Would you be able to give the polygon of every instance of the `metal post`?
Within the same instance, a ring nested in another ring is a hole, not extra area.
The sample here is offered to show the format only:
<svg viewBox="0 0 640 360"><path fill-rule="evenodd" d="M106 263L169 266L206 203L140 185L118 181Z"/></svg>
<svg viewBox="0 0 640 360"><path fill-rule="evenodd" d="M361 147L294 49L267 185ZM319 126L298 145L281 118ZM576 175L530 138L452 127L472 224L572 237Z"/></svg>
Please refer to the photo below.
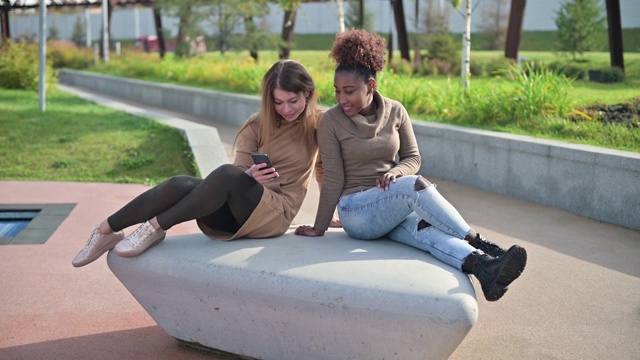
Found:
<svg viewBox="0 0 640 360"><path fill-rule="evenodd" d="M46 40L46 0L40 0L39 33L39 108L43 113L46 109Z"/></svg>
<svg viewBox="0 0 640 360"><path fill-rule="evenodd" d="M133 9L134 13L134 39L138 39L140 36L140 20L139 9L140 8L136 7Z"/></svg>
<svg viewBox="0 0 640 360"><path fill-rule="evenodd" d="M91 17L90 10L86 7L84 11L85 15L86 35L86 47L90 49L92 42L91 21Z"/></svg>
<svg viewBox="0 0 640 360"><path fill-rule="evenodd" d="M103 61L108 64L109 58L109 46L108 23L108 0L102 0L102 21L103 43Z"/></svg>

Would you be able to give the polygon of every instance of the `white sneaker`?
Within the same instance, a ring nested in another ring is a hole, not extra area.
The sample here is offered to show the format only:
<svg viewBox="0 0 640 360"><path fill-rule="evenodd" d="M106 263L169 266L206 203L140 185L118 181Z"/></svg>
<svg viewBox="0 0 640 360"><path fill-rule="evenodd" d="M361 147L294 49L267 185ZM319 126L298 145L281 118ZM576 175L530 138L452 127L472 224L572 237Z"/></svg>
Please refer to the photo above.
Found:
<svg viewBox="0 0 640 360"><path fill-rule="evenodd" d="M140 226L131 234L117 244L114 250L117 255L124 257L134 257L140 255L149 248L162 241L166 235L166 231L158 231L147 221Z"/></svg>
<svg viewBox="0 0 640 360"><path fill-rule="evenodd" d="M99 231L98 226L93 228L91 235L84 248L76 255L72 261L72 265L75 267L80 267L88 264L96 260L103 254L113 248L120 241L124 238L124 233L121 231L108 234L103 234Z"/></svg>

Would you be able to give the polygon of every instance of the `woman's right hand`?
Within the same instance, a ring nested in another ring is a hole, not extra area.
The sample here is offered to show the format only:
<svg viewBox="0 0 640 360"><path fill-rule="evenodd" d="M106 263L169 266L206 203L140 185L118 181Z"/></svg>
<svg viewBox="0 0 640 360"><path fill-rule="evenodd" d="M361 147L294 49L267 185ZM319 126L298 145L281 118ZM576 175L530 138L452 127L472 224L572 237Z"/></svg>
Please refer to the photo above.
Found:
<svg viewBox="0 0 640 360"><path fill-rule="evenodd" d="M262 184L268 183L273 181L279 177L279 175L276 170L272 167L268 167L264 162L259 164L255 164L245 171L251 177L258 182Z"/></svg>
<svg viewBox="0 0 640 360"><path fill-rule="evenodd" d="M313 237L323 236L325 232L324 230L321 230L309 225L302 225L297 228L294 233L296 235L308 236Z"/></svg>

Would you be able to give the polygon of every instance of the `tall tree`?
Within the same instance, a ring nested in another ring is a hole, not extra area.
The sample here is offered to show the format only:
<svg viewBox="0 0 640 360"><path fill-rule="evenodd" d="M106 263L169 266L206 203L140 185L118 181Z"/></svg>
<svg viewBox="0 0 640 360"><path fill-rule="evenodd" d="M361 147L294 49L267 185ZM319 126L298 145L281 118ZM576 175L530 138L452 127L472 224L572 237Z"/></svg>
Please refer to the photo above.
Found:
<svg viewBox="0 0 640 360"><path fill-rule="evenodd" d="M560 43L560 50L566 51L572 54L574 61L577 54L581 55L586 51L596 50L603 42L606 31L605 19L603 15L604 10L598 0L566 0L561 5L556 17L555 22L558 29L558 36Z"/></svg>
<svg viewBox="0 0 640 360"><path fill-rule="evenodd" d="M462 5L463 1L465 5L462 14L464 21L464 29L462 35L462 48L461 71L461 81L463 86L468 89L470 87L469 83L470 69L470 54L471 34L471 30L472 0L450 0L451 4L456 8L458 8Z"/></svg>
<svg viewBox="0 0 640 360"><path fill-rule="evenodd" d="M370 31L373 29L373 25L372 14L364 9L364 0L352 0L348 2L347 9L345 12L345 27L349 28L353 28L364 29Z"/></svg>
<svg viewBox="0 0 640 360"><path fill-rule="evenodd" d="M299 6L302 0L278 0L282 7L284 11L284 18L282 32L282 41L280 47L280 51L279 55L280 59L287 59L290 57L290 53L293 46L293 41L295 22Z"/></svg>
<svg viewBox="0 0 640 360"><path fill-rule="evenodd" d="M86 36L85 23L82 16L78 15L75 20L73 29L71 39L76 45L76 46L81 47L85 45L86 40Z"/></svg>
<svg viewBox="0 0 640 360"><path fill-rule="evenodd" d="M209 8L209 21L216 27L216 47L222 55L233 46L232 34L242 21L244 16L241 10L243 9L241 5L243 1L239 0L211 0Z"/></svg>
<svg viewBox="0 0 640 360"><path fill-rule="evenodd" d="M345 13L343 4L343 0L335 0L337 9L338 30L339 34L345 31Z"/></svg>
<svg viewBox="0 0 640 360"><path fill-rule="evenodd" d="M472 16L471 4L472 0L466 0L464 12L465 26L463 34L462 58L461 75L461 81L464 87L468 89L470 87L469 83L470 71L470 56L471 34L471 14Z"/></svg>
<svg viewBox="0 0 640 360"><path fill-rule="evenodd" d="M261 46L269 43L269 37L266 32L259 28L254 19L269 13L269 7L266 0L257 0L255 1L241 1L239 5L243 20L244 28L244 38L242 42L248 49L251 57L257 61L259 57L258 52Z"/></svg>
<svg viewBox="0 0 640 360"><path fill-rule="evenodd" d="M423 11L423 21L417 26L421 29L424 25L423 31L427 34L428 39L435 34L449 31L448 27L450 16L449 8L445 9L441 2L439 5L434 4L436 0L426 0L426 6Z"/></svg>
<svg viewBox="0 0 640 360"><path fill-rule="evenodd" d="M190 40L195 38L201 34L199 23L203 20L206 15L203 11L197 11L200 6L210 5L211 1L187 0L156 0L156 6L168 15L179 18L178 32L176 42L175 56L180 57L186 57L191 56Z"/></svg>
<svg viewBox="0 0 640 360"><path fill-rule="evenodd" d="M194 5L191 1L187 0L178 5L179 26L178 27L177 41L175 51L175 55L180 58L181 57L189 57L189 34L193 32L191 29L193 25L193 5Z"/></svg>
<svg viewBox="0 0 640 360"><path fill-rule="evenodd" d="M409 40L408 33L406 28L406 24L404 10L403 0L390 0L393 10L396 27L397 31L398 43L401 55L401 58L410 61L409 44Z"/></svg>
<svg viewBox="0 0 640 360"><path fill-rule="evenodd" d="M517 61L523 22L526 5L526 0L511 0L511 4L509 13L509 17L505 48L505 57Z"/></svg>
<svg viewBox="0 0 640 360"><path fill-rule="evenodd" d="M491 41L490 45L492 50L496 50L504 48L509 16L509 4L510 0L489 0L481 14L482 21L478 26L479 30L488 35Z"/></svg>

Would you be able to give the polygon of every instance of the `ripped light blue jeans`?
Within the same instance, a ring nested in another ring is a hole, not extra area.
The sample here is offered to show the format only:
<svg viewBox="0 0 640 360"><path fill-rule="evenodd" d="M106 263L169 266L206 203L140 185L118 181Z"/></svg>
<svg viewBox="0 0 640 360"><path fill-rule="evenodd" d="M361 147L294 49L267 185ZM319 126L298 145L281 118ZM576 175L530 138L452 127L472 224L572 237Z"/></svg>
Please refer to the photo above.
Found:
<svg viewBox="0 0 640 360"><path fill-rule="evenodd" d="M338 214L344 230L351 237L363 240L372 240L384 237L431 253L436 258L460 270L464 261L468 255L477 250L464 239L471 229L459 213L437 190L435 185L423 179L427 185L424 189L416 190L416 181L421 177L413 175L397 178L395 183L391 183L386 191L376 187L341 197L338 206ZM431 225L418 230L419 221L423 219Z"/></svg>

